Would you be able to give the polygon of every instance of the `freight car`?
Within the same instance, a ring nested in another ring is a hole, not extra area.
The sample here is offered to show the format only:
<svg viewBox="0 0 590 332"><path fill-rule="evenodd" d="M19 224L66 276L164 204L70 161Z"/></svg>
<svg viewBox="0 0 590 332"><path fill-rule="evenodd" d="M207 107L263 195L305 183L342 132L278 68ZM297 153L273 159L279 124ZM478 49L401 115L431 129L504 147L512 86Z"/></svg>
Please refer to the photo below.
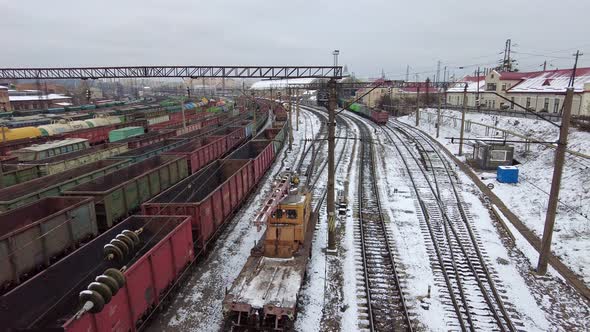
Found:
<svg viewBox="0 0 590 332"><path fill-rule="evenodd" d="M191 173L195 173L196 172L211 162L218 159L228 151L228 146L226 141L226 137L220 136L212 136L210 137L202 137L191 140L186 143L168 151L161 153L164 155L171 155L185 158L187 161L187 166Z"/></svg>
<svg viewBox="0 0 590 332"><path fill-rule="evenodd" d="M125 331L136 331L169 294L176 284L179 277L186 271L187 265L196 262L198 243L193 243L190 218L182 217L183 228L178 221L177 226L165 227L158 220L167 222L179 218L174 216L150 217L133 216L109 229L103 234L50 267L23 285L0 297L0 327L5 328L17 328L26 330L53 329L75 331L110 331L114 326ZM242 160L226 160L222 163L246 166L239 169L245 178L234 177L236 182L226 181L218 186L203 186L197 182L193 188L178 184L168 189L179 188L219 199L229 199L229 206L223 206L218 200L215 204L225 212L228 208L234 211L256 185L254 174L256 169L267 170L273 159L265 158L267 150L274 153L274 145L269 141L261 152L262 155ZM126 247L113 240L122 238L126 229L142 237L140 245L132 244L131 255L123 255ZM160 181L143 181L144 186L134 186L140 194L146 190L146 186ZM173 239L168 235L182 228L184 236ZM186 249L189 256L183 256L181 251L183 238L188 239ZM216 173L230 178L232 167L227 166L224 174ZM131 184L125 177L111 176L120 182ZM104 247L110 244L120 249L111 249L105 256ZM109 183L104 177L87 183ZM243 189L241 199L231 194L240 192L240 182ZM118 278L123 283L113 283L112 277ZM220 231L228 216L215 231ZM109 260L109 258L122 258L124 260ZM98 202L107 201L106 196ZM177 159L185 165L184 159ZM207 172L205 168L197 173ZM134 192L134 188L129 188L130 193ZM209 223L214 222L209 215ZM134 220L130 225L127 220Z"/></svg>
<svg viewBox="0 0 590 332"><path fill-rule="evenodd" d="M227 146L226 151L230 151L241 144L246 140L246 137L250 124L246 124L245 126L241 127L226 127L215 131L209 134L213 136L223 137L225 144Z"/></svg>
<svg viewBox="0 0 590 332"><path fill-rule="evenodd" d="M34 331L46 330L65 331L136 331L150 311L161 303L178 277L193 260L194 256L190 227L190 217L131 216L73 253L64 258L21 286L4 295L0 300L0 330L16 329ZM112 247L114 243L122 247L121 242L126 243L129 250L125 255L114 257L105 254L105 247Z"/></svg>
<svg viewBox="0 0 590 332"><path fill-rule="evenodd" d="M1 181L2 188L10 187L11 186L38 178L40 175L36 166L21 167L17 164L9 164L5 163L0 166L3 170Z"/></svg>
<svg viewBox="0 0 590 332"><path fill-rule="evenodd" d="M255 184L253 174L250 167L252 161L244 160L227 160L215 162L142 205L142 214L151 215L190 215L192 219L192 226L197 254L206 251L207 245L220 230L228 218L242 202Z"/></svg>
<svg viewBox="0 0 590 332"><path fill-rule="evenodd" d="M24 162L18 164L18 167L25 167L34 166L37 170L40 176L56 174L79 166L118 155L127 152L129 148L124 144L110 144L97 145L86 149L60 155L46 159Z"/></svg>
<svg viewBox="0 0 590 332"><path fill-rule="evenodd" d="M185 178L189 175L186 161L182 158L171 156L156 156L131 165L127 167L64 191L62 195L73 196L88 196L94 198L98 226L101 231L108 229L124 217L134 212L141 204Z"/></svg>
<svg viewBox="0 0 590 332"><path fill-rule="evenodd" d="M110 159L116 159L120 160L125 159L129 159L133 162L138 162L158 155L165 151L167 151L183 144L187 142L187 139L173 138L169 138L164 140L148 145L133 149L121 154L114 156L110 157Z"/></svg>
<svg viewBox="0 0 590 332"><path fill-rule="evenodd" d="M258 182L270 165L275 156L278 151L275 151L272 141L266 140L261 140L257 141L251 141L245 144L227 157L226 160L253 160L252 169L254 176L255 182Z"/></svg>
<svg viewBox="0 0 590 332"><path fill-rule="evenodd" d="M2 293L29 278L41 269L53 263L65 253L72 251L82 243L98 234L93 202L91 198L83 197L49 197L7 212L0 215L0 289Z"/></svg>
<svg viewBox="0 0 590 332"><path fill-rule="evenodd" d="M153 131L140 135L130 137L126 139L121 140L117 140L118 143L126 143L129 149L133 149L148 145L165 140L165 139L174 137L176 133L174 130L161 130L157 131Z"/></svg>
<svg viewBox="0 0 590 332"><path fill-rule="evenodd" d="M388 122L389 115L387 112L369 108L364 105L356 103L354 103L348 107L349 110L371 120L376 123L380 125L384 125Z"/></svg>
<svg viewBox="0 0 590 332"><path fill-rule="evenodd" d="M45 197L61 195L63 191L94 179L105 175L130 164L130 160L101 160L96 162L91 163L62 172L57 174L46 176L22 183L0 190L0 212L2 212L36 201Z"/></svg>
<svg viewBox="0 0 590 332"><path fill-rule="evenodd" d="M72 139L67 139L58 141L54 141L38 145L22 148L12 152L12 155L17 156L19 161L29 161L40 160L63 154L86 149L90 146L88 140L84 139L74 138Z"/></svg>

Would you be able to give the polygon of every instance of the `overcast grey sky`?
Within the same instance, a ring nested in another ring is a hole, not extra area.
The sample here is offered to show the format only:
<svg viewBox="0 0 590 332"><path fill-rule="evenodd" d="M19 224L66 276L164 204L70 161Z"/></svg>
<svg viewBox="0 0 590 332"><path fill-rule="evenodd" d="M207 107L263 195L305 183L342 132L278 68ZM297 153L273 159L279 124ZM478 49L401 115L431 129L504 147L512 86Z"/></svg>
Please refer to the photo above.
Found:
<svg viewBox="0 0 590 332"><path fill-rule="evenodd" d="M220 0L198 1L102 0L0 0L0 67L28 66L153 65L159 64L174 65L329 65L332 61L331 50L341 49L340 64L346 64L358 76L378 77L382 68L391 78L404 78L407 64L411 66L411 72L423 72L420 77L432 76L439 59L459 74L458 66L482 64L489 65L500 58L507 37L520 46L513 47L522 70L535 70L545 59L560 68L572 65L574 59L570 55L577 48L589 50L581 60L581 65L590 65L590 41L588 37L590 4L589 0L496 0L488 1L466 0L415 0L411 1L381 0L301 1L241 0L226 1Z"/></svg>

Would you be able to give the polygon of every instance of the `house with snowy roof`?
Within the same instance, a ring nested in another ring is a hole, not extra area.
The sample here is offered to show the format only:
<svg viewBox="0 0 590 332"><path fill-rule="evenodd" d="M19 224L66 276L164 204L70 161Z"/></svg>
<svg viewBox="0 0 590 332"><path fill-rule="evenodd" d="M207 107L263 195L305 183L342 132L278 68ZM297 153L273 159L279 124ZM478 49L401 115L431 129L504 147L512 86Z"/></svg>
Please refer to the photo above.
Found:
<svg viewBox="0 0 590 332"><path fill-rule="evenodd" d="M555 70L531 72L500 72L493 70L486 75L480 77L468 76L461 79L462 83L458 83L447 90L447 104L458 106L463 105L463 94L467 83L467 107L476 107L479 95L480 108L522 110L517 104L537 112L546 112L560 114L562 110L566 91L572 74L572 69L563 69ZM572 115L590 115L590 68L577 68L574 83L574 94Z"/></svg>

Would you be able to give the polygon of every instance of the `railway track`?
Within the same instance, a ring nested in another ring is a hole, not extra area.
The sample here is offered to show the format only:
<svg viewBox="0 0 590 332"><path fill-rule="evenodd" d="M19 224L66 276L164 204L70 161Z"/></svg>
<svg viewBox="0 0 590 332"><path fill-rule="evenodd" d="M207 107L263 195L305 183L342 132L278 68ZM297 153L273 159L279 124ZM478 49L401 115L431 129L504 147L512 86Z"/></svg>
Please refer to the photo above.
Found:
<svg viewBox="0 0 590 332"><path fill-rule="evenodd" d="M360 154L361 158L360 162L357 200L358 210L357 238L360 244L360 249L362 260L362 286L365 296L365 302L359 306L366 309L367 324L363 327L371 331L412 331L412 324L407 304L404 296L399 274L391 242L383 216L379 194L377 176L375 166L375 153L371 135L366 123L355 118L350 117L357 125L361 134Z"/></svg>
<svg viewBox="0 0 590 332"><path fill-rule="evenodd" d="M420 132L410 126L397 121L390 121L382 130L398 152L415 192L423 218L420 225L429 238L433 248L431 258L436 273L440 273L443 277L439 288L448 290L448 299L442 302L453 307L448 313L457 320L455 325L448 328L459 328L464 331L484 330L489 331L516 331L518 326L522 326L520 322L514 320L509 311L512 311L511 304L506 302L506 297L502 295L501 283L486 262L487 256L480 246L480 241L472 226L472 218L465 206L457 187L457 176L436 146Z"/></svg>

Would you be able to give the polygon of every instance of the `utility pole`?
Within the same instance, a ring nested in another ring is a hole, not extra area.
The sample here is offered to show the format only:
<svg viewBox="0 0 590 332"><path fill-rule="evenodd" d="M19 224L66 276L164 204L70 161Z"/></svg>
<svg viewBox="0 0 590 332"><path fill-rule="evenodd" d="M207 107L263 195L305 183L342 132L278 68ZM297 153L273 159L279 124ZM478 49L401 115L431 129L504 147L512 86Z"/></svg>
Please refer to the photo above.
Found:
<svg viewBox="0 0 590 332"><path fill-rule="evenodd" d="M292 104L292 100L291 89L289 86L287 90L288 91L289 105L289 114L288 112L289 120L289 151L292 151L293 135L292 115L292 109L293 111Z"/></svg>
<svg viewBox="0 0 590 332"><path fill-rule="evenodd" d="M255 104L251 102L252 104L253 121L252 136L253 137L257 136L256 135L256 106ZM252 99L254 99L255 93L253 90L251 93ZM272 103L271 104L272 106Z"/></svg>
<svg viewBox="0 0 590 332"><path fill-rule="evenodd" d="M575 62L569 85L566 91L566 95L564 103L564 108L562 118L562 123L560 127L560 132L555 155L554 168L547 211L546 216L537 270L538 275L542 275L546 274L549 257L551 253L551 245L553 232L557 210L561 179L564 165L571 114L572 103L574 94L574 83L579 55L584 55L578 50L575 55Z"/></svg>
<svg viewBox="0 0 590 332"><path fill-rule="evenodd" d="M419 126L420 112L420 104L419 100L420 94L420 88L419 83L417 87L416 104L416 113L415 126L417 127Z"/></svg>
<svg viewBox="0 0 590 332"><path fill-rule="evenodd" d="M427 76L427 78L425 82L426 87L425 88L426 96L426 100L425 104L426 108L428 108L430 103L429 96L429 86L430 80Z"/></svg>
<svg viewBox="0 0 590 332"><path fill-rule="evenodd" d="M438 101L437 114L436 133L436 138L439 138L440 123L441 111L441 95L439 90L438 97Z"/></svg>
<svg viewBox="0 0 590 332"><path fill-rule="evenodd" d="M331 79L328 83L329 100L328 101L328 168L327 201L328 229L328 250L332 251L336 250L335 199L335 119L335 111L337 103L337 88L335 79Z"/></svg>
<svg viewBox="0 0 590 332"><path fill-rule="evenodd" d="M465 85L463 95L463 104L461 118L460 135L459 156L462 156L463 150L464 130L465 121L465 117L467 102L467 88L468 84L466 82Z"/></svg>
<svg viewBox="0 0 590 332"><path fill-rule="evenodd" d="M545 60L543 64L543 71L546 71L547 61Z"/></svg>
<svg viewBox="0 0 590 332"><path fill-rule="evenodd" d="M480 87L479 89L480 82L479 84L480 78L480 69L478 66L477 73L477 81L476 85L477 89L476 103L477 111L480 111Z"/></svg>
<svg viewBox="0 0 590 332"><path fill-rule="evenodd" d="M300 99L299 93L300 93L298 88L296 91L296 128L297 132L299 129L299 124L300 106L300 102L299 97Z"/></svg>

